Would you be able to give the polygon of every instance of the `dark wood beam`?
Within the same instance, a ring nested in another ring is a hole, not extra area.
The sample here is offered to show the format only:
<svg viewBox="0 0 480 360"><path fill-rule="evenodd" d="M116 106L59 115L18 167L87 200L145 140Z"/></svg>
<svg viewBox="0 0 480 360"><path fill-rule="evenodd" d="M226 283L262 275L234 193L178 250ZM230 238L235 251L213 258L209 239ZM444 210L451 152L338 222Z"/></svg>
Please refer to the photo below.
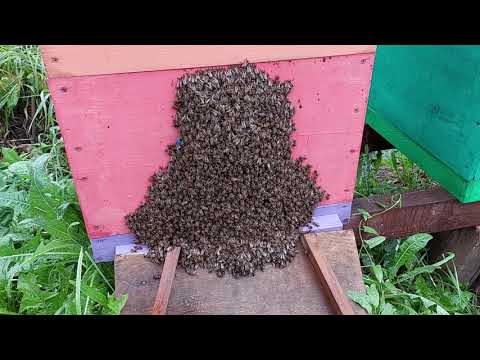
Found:
<svg viewBox="0 0 480 360"><path fill-rule="evenodd" d="M352 215L349 223L344 226L345 229L353 229L358 243L359 238L358 227L362 218L357 209L362 208L374 216L368 220L367 225L377 230L380 234L389 238L398 238L421 232L434 233L465 228L480 225L480 202L462 204L446 191L440 188L435 188L430 190L420 191L384 196L376 196L354 199L352 206ZM393 207L387 211L384 209Z"/></svg>

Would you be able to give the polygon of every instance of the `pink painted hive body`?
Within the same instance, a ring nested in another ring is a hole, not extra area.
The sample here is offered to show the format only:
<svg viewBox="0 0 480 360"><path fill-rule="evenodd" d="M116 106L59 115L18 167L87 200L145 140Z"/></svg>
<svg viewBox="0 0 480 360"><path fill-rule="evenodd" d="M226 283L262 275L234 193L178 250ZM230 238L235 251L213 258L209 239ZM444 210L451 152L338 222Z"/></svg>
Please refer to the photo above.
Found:
<svg viewBox="0 0 480 360"><path fill-rule="evenodd" d="M49 84L81 206L89 237L93 240L128 233L123 217L134 209L144 200L151 175L169 162L165 150L167 145L176 142L177 130L173 127L175 88L177 79L186 72L196 72L197 68L117 73L111 74L49 77ZM277 76L283 81L291 80L295 86L288 97L296 109L294 120L297 130L294 136L298 144L294 149L294 158L303 155L319 174L318 183L330 195L320 205L347 203L352 202L358 160L374 57L374 52L369 53L266 62L256 64L273 78Z"/></svg>

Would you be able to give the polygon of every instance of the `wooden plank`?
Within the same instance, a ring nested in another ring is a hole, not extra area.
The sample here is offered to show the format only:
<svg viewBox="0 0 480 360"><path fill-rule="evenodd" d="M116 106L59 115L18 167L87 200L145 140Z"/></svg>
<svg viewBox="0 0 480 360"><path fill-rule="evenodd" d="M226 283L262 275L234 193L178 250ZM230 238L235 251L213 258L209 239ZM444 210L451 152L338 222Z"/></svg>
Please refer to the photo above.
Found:
<svg viewBox="0 0 480 360"><path fill-rule="evenodd" d="M323 286L323 289L330 301L337 314L342 315L355 315L351 302L340 285L336 276L327 260L319 247L319 243L322 241L336 241L337 237L348 236L354 240L354 236L353 231L349 231L340 231L326 232L319 234L305 234L303 237L303 243L309 258Z"/></svg>
<svg viewBox="0 0 480 360"><path fill-rule="evenodd" d="M96 76L50 79L49 84L79 199L90 239L103 239L113 235L128 234L128 229L124 222L124 216L134 210L144 199L151 175L168 162L167 145L175 142L178 132L173 126L175 89L177 79L187 71L181 70L147 72ZM293 157L305 156L314 169L319 172L318 182L330 196L319 205L347 203L352 201L371 73L374 54L332 57L324 62L320 59L309 59L258 64L273 78L277 75L281 81L292 80L295 84L288 98L297 109L293 118L297 130L292 137L298 142L293 151Z"/></svg>
<svg viewBox="0 0 480 360"><path fill-rule="evenodd" d="M413 161L429 175L433 179L446 189L461 202L472 202L480 200L480 180L472 181L466 180L446 164L409 137L379 113L368 107L366 118L367 124L373 128L405 155Z"/></svg>
<svg viewBox="0 0 480 360"><path fill-rule="evenodd" d="M49 78L94 75L178 69L234 64L242 62L246 59L251 62L263 62L328 57L344 55L375 53L376 45L265 45L259 46L249 45L144 45L46 45L41 47L42 54Z"/></svg>
<svg viewBox="0 0 480 360"><path fill-rule="evenodd" d="M480 271L480 226L476 226L452 231L448 231L434 234L434 241L429 242L429 254L432 261L438 261L442 259L442 255L452 251L455 255L454 261L459 281L472 286L479 275Z"/></svg>
<svg viewBox="0 0 480 360"><path fill-rule="evenodd" d="M164 264L162 270L161 277L154 305L153 304L152 315L165 315L167 311L167 308L172 287L175 275L178 260L180 253L181 247L176 247L166 254Z"/></svg>
<svg viewBox="0 0 480 360"><path fill-rule="evenodd" d="M181 267L177 270L166 314L222 314L231 315L254 314L336 314L328 299L301 244L298 244L298 253L292 262L284 270L268 266L253 277L237 279L227 275L222 278L202 270L195 275L187 275ZM122 314L150 314L158 286L162 267L152 263L140 254L118 255L115 260L115 282L117 295L128 293L129 297ZM350 236L344 236L332 241L319 242L319 247L329 262L343 290L365 291L358 255L354 239ZM356 314L365 314L364 310L355 303L354 308Z"/></svg>
<svg viewBox="0 0 480 360"><path fill-rule="evenodd" d="M446 191L440 188L430 190L411 192L400 195L384 196L374 196L367 198L354 199L352 207L352 216L349 223L343 228L355 230L358 239L358 228L361 218L357 209L361 208L376 216L368 220L368 225L376 229L380 234L390 238L396 238L420 232L434 233L480 225L480 202L462 204ZM397 203L398 206L387 211L379 203L389 207Z"/></svg>
<svg viewBox="0 0 480 360"><path fill-rule="evenodd" d="M480 296L480 276L478 276L476 280L472 286L472 290L476 293L477 296Z"/></svg>

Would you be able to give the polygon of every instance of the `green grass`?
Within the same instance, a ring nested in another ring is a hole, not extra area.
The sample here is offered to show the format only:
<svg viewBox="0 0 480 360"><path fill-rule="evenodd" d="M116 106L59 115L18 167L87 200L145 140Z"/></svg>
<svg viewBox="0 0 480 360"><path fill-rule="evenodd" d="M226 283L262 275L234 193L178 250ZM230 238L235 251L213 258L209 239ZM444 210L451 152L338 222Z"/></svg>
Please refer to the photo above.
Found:
<svg viewBox="0 0 480 360"><path fill-rule="evenodd" d="M370 314L391 315L479 314L478 297L459 281L453 261L455 254L444 254L444 259L432 264L428 258L427 244L433 237L429 234L416 234L406 238L388 240L374 229L368 226L368 221L372 216L363 210L359 209L363 219L360 225L364 232L371 234L372 238L364 241L360 251L360 256L364 281L367 289L366 293L350 292L349 296ZM362 197L377 194L399 194L410 191L422 190L437 186L418 166L397 150L380 151L369 153L367 148L360 157L355 196Z"/></svg>
<svg viewBox="0 0 480 360"><path fill-rule="evenodd" d="M13 142L26 143L39 141L38 136L44 132L48 132L49 128L55 125L55 119L53 106L48 89L44 67L39 50L37 46L30 46L0 45L0 140L3 144L7 139Z"/></svg>
<svg viewBox="0 0 480 360"><path fill-rule="evenodd" d="M364 282L366 286L366 293L349 292L349 296L370 314L383 315L433 315L466 314L479 315L480 311L477 295L468 290L467 286L459 282L453 261L454 253L445 254L443 259L433 264L429 263L426 247L428 243L433 237L429 234L416 234L404 239L395 239L387 240L372 228L365 225L372 216L364 211L360 211L363 217L361 226L364 232L371 233L374 237L363 242L360 252Z"/></svg>
<svg viewBox="0 0 480 360"><path fill-rule="evenodd" d="M417 165L396 149L372 152L368 153L368 148L360 155L357 177L355 197L366 197L371 195L380 194L402 193L412 191L422 190L436 186L435 182L421 169Z"/></svg>
<svg viewBox="0 0 480 360"><path fill-rule="evenodd" d="M31 154L20 155L13 149L3 148L0 164L0 313L9 314L118 314L126 300L125 296L119 299L114 298L113 268L111 264L96 264L93 260L90 241L87 236L74 186L64 159L63 143L57 137L56 128L52 128L52 143L36 146Z"/></svg>
<svg viewBox="0 0 480 360"><path fill-rule="evenodd" d="M0 46L0 141L14 146L18 143L35 143L29 151L21 154L13 148L2 147L0 157L0 314L118 314L126 301L126 295L117 300L114 295L113 267L111 263L97 265L93 260L90 240L88 238L56 121L53 107L46 82L46 77L38 46Z"/></svg>

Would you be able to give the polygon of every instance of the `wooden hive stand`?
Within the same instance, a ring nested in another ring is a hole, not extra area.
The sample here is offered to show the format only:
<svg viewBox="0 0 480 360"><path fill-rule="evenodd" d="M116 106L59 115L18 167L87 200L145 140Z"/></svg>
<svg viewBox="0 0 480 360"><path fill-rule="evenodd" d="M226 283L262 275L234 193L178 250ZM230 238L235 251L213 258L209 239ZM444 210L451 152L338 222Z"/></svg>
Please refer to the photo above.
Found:
<svg viewBox="0 0 480 360"><path fill-rule="evenodd" d="M202 270L195 275L187 275L183 269L177 267L177 261L180 250L176 248L168 253L163 266L153 264L144 257L145 249L137 250L130 246L118 247L115 259L115 273L116 295L128 294L129 297L122 314L134 315L145 314L173 314L178 315L195 314L199 315L206 314L240 315L251 314L304 315L313 314L319 315L334 314L355 315L365 314L364 310L350 300L345 293L349 290L365 292L353 230L341 230L336 231L304 234L296 258L284 269L278 269L268 265L263 272L259 270L254 277L235 279L229 275L219 278L214 274Z"/></svg>

